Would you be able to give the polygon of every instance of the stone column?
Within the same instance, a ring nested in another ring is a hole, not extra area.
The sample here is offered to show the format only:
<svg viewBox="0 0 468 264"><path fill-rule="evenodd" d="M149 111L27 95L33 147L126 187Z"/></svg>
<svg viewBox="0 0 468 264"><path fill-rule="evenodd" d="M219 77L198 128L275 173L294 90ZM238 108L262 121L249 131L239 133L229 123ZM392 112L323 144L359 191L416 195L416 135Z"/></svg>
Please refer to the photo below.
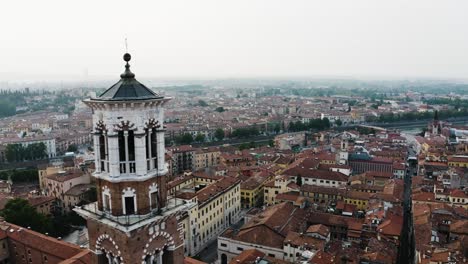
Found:
<svg viewBox="0 0 468 264"><path fill-rule="evenodd" d="M158 131L157 134L157 155L158 169L158 173L161 174L166 174L167 170L167 169L165 166L165 145L164 132L162 131Z"/></svg>
<svg viewBox="0 0 468 264"><path fill-rule="evenodd" d="M114 135L109 135L108 138L109 168L109 173L110 177L119 177L120 175L119 149L118 138L118 137L115 133Z"/></svg>
<svg viewBox="0 0 468 264"><path fill-rule="evenodd" d="M125 155L125 173L128 174L130 173L129 154L128 145L128 135L129 135L128 131L124 131L124 137Z"/></svg>
<svg viewBox="0 0 468 264"><path fill-rule="evenodd" d="M94 147L95 159L95 163L96 173L100 173L101 171L101 167L100 150L99 139L99 135L95 134L93 135L94 141Z"/></svg>
<svg viewBox="0 0 468 264"><path fill-rule="evenodd" d="M152 170L154 167L153 161L152 158L152 143L151 139L152 133L152 129L148 129L147 146L148 144L148 154L149 166L148 170Z"/></svg>
<svg viewBox="0 0 468 264"><path fill-rule="evenodd" d="M157 253L156 260L157 258L156 263L161 264L163 264L162 258L163 254L163 251L161 251Z"/></svg>
<svg viewBox="0 0 468 264"><path fill-rule="evenodd" d="M135 146L135 157L136 175L139 176L143 176L146 174L147 170L146 153L146 149L145 134L135 134L134 138Z"/></svg>

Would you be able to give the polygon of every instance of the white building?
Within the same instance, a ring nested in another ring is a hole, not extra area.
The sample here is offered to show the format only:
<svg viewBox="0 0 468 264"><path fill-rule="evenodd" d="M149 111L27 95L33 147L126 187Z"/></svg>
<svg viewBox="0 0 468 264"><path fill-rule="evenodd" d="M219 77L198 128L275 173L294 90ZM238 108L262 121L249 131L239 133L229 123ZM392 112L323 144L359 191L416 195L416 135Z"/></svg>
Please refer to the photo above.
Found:
<svg viewBox="0 0 468 264"><path fill-rule="evenodd" d="M46 153L49 158L57 157L56 156L56 142L55 138L45 138L39 139L33 138L29 138L19 142L11 142L11 144L14 144L19 143L24 147L26 147L32 144L39 143L44 143L46 147Z"/></svg>

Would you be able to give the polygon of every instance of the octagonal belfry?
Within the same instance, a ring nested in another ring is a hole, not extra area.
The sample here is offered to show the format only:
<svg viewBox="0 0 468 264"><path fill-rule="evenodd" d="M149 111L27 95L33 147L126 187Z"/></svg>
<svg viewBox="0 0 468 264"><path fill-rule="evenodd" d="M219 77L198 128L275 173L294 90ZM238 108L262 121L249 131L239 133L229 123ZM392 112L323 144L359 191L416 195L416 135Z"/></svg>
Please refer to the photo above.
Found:
<svg viewBox="0 0 468 264"><path fill-rule="evenodd" d="M135 79L135 75L130 70L129 62L131 58L130 54L126 53L123 58L126 62L125 71L121 75L121 79L96 98L88 99L84 101L93 111L93 129L96 170L93 175L97 180L99 209L116 216L122 215L145 214L153 210L163 208L166 202L165 177L167 170L165 159L164 134L163 122L164 118L163 105L171 99L158 95Z"/></svg>
<svg viewBox="0 0 468 264"><path fill-rule="evenodd" d="M183 238L178 226L178 220L190 204L178 204L175 199L167 200L166 177L168 170L165 160L164 127L164 105L171 99L157 94L135 79L135 74L130 71L130 54L126 53L124 57L125 71L120 75L121 79L97 97L84 100L84 103L92 109L95 167L93 175L96 179L97 195L97 202L75 208L76 212L87 219L88 232L90 249L96 253L96 263L143 263L148 264L159 263L183 263Z"/></svg>

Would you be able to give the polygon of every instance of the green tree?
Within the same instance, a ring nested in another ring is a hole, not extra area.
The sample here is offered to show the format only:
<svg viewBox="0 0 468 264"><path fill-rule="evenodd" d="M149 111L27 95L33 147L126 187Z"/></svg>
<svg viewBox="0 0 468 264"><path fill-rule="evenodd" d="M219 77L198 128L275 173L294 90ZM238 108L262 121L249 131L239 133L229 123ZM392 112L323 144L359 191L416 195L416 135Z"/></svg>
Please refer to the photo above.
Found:
<svg viewBox="0 0 468 264"><path fill-rule="evenodd" d="M247 143L243 143L239 145L239 150L249 149L249 144Z"/></svg>
<svg viewBox="0 0 468 264"><path fill-rule="evenodd" d="M12 162L23 161L24 159L24 147L20 144L8 144L5 149L5 154L7 161Z"/></svg>
<svg viewBox="0 0 468 264"><path fill-rule="evenodd" d="M31 227L32 230L43 233L47 232L50 228L50 220L44 215L38 212L29 204L27 200L20 198L16 198L7 202L3 211L2 210L2 215L6 221L23 227Z"/></svg>
<svg viewBox="0 0 468 264"><path fill-rule="evenodd" d="M342 121L339 119L338 118L335 122L335 123L337 126L341 126L342 125Z"/></svg>
<svg viewBox="0 0 468 264"><path fill-rule="evenodd" d="M0 117L3 117L12 116L16 114L16 105L12 102L7 99L0 99Z"/></svg>
<svg viewBox="0 0 468 264"><path fill-rule="evenodd" d="M203 107L207 107L209 105L203 100L199 100L198 103L198 105Z"/></svg>
<svg viewBox="0 0 468 264"><path fill-rule="evenodd" d="M217 140L221 140L224 139L225 133L224 135L224 130L221 128L217 128L214 135Z"/></svg>
<svg viewBox="0 0 468 264"><path fill-rule="evenodd" d="M204 142L205 140L205 135L201 133L198 133L195 138L194 140L197 142Z"/></svg>
<svg viewBox="0 0 468 264"><path fill-rule="evenodd" d="M276 123L274 126L274 132L278 134L281 130L281 128L279 123Z"/></svg>
<svg viewBox="0 0 468 264"><path fill-rule="evenodd" d="M39 180L38 175L38 170L36 169L15 169L11 171L10 172L10 176L12 181L15 182L27 182L31 183L40 181Z"/></svg>
<svg viewBox="0 0 468 264"><path fill-rule="evenodd" d="M215 111L220 112L220 113L225 111L224 107L217 107L215 110Z"/></svg>
<svg viewBox="0 0 468 264"><path fill-rule="evenodd" d="M256 143L253 141L252 140L249 144L249 148L256 148Z"/></svg>
<svg viewBox="0 0 468 264"><path fill-rule="evenodd" d="M68 146L67 151L68 152L74 152L78 151L78 147L74 144L72 144Z"/></svg>
<svg viewBox="0 0 468 264"><path fill-rule="evenodd" d="M182 144L191 144L193 142L193 138L192 134L188 133L184 133L184 134L179 136L176 138L176 142Z"/></svg>
<svg viewBox="0 0 468 264"><path fill-rule="evenodd" d="M268 142L268 144L270 147L274 147L274 142L271 138Z"/></svg>

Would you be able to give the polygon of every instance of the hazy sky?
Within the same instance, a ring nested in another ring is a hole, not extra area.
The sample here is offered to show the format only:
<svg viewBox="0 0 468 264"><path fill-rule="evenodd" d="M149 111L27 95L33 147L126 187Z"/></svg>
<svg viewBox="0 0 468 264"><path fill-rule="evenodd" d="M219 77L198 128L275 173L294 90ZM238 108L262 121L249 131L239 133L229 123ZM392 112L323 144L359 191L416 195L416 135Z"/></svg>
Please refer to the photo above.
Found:
<svg viewBox="0 0 468 264"><path fill-rule="evenodd" d="M118 76L123 70L122 56L125 51L124 38L128 38L129 51L132 55L132 69L139 77L193 77L197 78L319 76L388 77L468 78L468 1L431 0L379 1L375 0L363 1L354 0L334 1L291 0L275 1L236 0L138 1L106 1L100 0L58 1L41 0L21 1L2 1L0 50L3 51L0 64L0 74L52 75L84 77L86 71L92 76Z"/></svg>

